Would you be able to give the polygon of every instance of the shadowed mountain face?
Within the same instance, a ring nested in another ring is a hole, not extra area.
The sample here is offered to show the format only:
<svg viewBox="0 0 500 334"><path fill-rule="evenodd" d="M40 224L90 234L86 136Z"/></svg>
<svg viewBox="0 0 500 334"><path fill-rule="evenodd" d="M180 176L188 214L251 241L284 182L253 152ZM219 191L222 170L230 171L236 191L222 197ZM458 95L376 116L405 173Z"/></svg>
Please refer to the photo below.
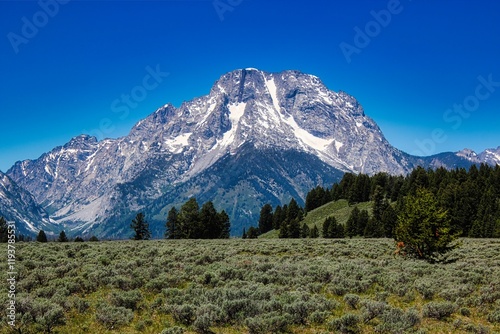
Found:
<svg viewBox="0 0 500 334"><path fill-rule="evenodd" d="M287 202L293 197L302 202L308 190L318 185L329 185L340 178L344 172L405 174L417 165L428 167L443 166L447 167L466 166L483 161L493 163L499 152L492 151L484 157L449 153L427 158L417 158L400 151L389 144L374 121L366 116L357 100L346 93L329 91L317 77L296 71L269 73L252 69L246 69L224 74L213 86L209 94L185 103L178 108L166 105L135 125L128 136L113 140L98 141L93 137L82 135L34 160L19 161L8 172L9 176L33 195L35 199L55 220L73 233L95 233L102 237L124 237L128 235L130 218L138 211L145 211L159 236L162 232L167 210L173 205L179 205L192 195L202 201L212 200L219 209L225 209L231 217L233 233L238 234L243 227L256 224L260 207L268 201L274 205Z"/></svg>
<svg viewBox="0 0 500 334"><path fill-rule="evenodd" d="M4 217L7 221L11 221L15 222L16 230L16 234L32 235L36 233L42 228L47 231L57 231L57 226L51 222L47 213L35 201L32 195L28 192L20 187L6 175L0 171L0 217Z"/></svg>

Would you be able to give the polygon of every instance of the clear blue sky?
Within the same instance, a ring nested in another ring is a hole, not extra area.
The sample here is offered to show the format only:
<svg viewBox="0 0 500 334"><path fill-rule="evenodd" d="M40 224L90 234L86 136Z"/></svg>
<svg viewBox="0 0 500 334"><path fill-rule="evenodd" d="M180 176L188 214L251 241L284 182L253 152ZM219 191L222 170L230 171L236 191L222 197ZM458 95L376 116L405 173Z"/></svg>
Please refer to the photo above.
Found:
<svg viewBox="0 0 500 334"><path fill-rule="evenodd" d="M295 69L319 76L330 89L345 91L355 96L365 108L366 113L376 121L392 144L408 153L434 153L459 150L466 147L479 151L500 145L500 84L477 88L481 83L478 78L500 82L500 3L488 0L460 1L401 0L398 6L396 1L320 1L218 0L219 13L214 6L214 1L81 1L76 0L54 7L52 0L44 0L49 6L44 10L38 1L0 1L1 113L0 170L6 171L15 161L35 157L85 131L111 138L126 135L133 124L168 102L178 106L184 101L206 94L220 75L239 68L254 67L268 71ZM357 47L348 62L340 45ZM133 92L136 97L125 109L120 97ZM158 66L162 73L157 83L146 75ZM370 40L356 39L356 28L369 33ZM471 113L463 108L462 115L448 108L466 103ZM377 24L373 13L389 9L390 19L382 14ZM434 129L443 130L438 140L431 140Z"/></svg>

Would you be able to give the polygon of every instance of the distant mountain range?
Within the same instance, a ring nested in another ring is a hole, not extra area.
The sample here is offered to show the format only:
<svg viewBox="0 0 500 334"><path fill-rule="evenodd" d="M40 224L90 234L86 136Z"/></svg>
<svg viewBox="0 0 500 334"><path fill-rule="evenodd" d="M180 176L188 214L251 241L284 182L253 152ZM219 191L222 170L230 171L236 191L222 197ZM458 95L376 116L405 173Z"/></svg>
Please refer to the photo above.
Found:
<svg viewBox="0 0 500 334"><path fill-rule="evenodd" d="M231 217L233 235L238 235L244 227L257 224L260 206L266 203L275 205L287 202L294 196L301 203L310 189L318 185L329 186L347 172L374 174L378 172L405 174L417 166L456 168L481 163L500 164L500 147L477 154L469 150L453 153L449 152L423 158L409 155L395 148L386 140L377 124L368 116L355 98L343 92L332 92L315 76L293 71L270 73L253 69L243 69L224 74L213 86L209 94L184 103L178 108L167 104L136 124L126 137L99 141L94 137L82 135L36 159L18 162L2 176L0 191L0 213L20 223L25 230L34 232L39 229L64 230L70 235L96 235L100 237L123 238L130 234L129 222L138 211L145 212L156 237L162 234L167 211L174 205L178 206L194 195L201 202L212 200L218 209L225 209Z"/></svg>

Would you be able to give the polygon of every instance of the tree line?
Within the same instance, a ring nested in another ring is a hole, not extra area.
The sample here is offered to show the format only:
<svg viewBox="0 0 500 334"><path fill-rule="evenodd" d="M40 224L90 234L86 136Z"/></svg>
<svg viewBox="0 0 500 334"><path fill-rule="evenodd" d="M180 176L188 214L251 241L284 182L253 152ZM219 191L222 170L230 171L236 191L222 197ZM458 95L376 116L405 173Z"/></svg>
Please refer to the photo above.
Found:
<svg viewBox="0 0 500 334"><path fill-rule="evenodd" d="M296 200L292 199L288 205L277 206L274 212L268 203L262 207L256 234L265 233L271 229L280 229L279 236L285 238L296 238L306 236L299 231L305 228L300 223L307 213L329 202L344 199L351 205L364 202L372 201L372 214L354 207L345 226L338 223L333 216L323 221L322 236L335 238L361 236L366 237L395 237L396 227L404 215L416 208L410 208L410 201L415 201L418 196L427 198L421 203L433 203L438 211L446 212L450 235L478 238L493 238L500 237L500 166L493 167L482 163L479 167L474 165L468 169L460 168L449 170L444 168L428 169L418 167L406 176L395 176L384 173L372 175L346 173L340 181L330 188L316 187L307 194L304 209L298 206Z"/></svg>

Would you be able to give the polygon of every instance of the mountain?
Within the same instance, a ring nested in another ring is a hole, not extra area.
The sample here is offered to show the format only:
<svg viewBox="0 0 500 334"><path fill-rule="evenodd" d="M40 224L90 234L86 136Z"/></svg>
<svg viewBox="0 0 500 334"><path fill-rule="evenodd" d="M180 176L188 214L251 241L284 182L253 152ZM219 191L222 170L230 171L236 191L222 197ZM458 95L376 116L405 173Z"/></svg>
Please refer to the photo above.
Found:
<svg viewBox="0 0 500 334"><path fill-rule="evenodd" d="M0 171L0 217L4 217L8 221L12 221L16 222L16 233L27 235L35 235L41 228L48 232L57 230L56 226L50 219L48 214L36 202L31 194L20 187L6 175Z"/></svg>
<svg viewBox="0 0 500 334"><path fill-rule="evenodd" d="M173 204L177 206L193 195L202 202L211 199L219 209L225 209L231 217L233 234L239 234L243 228L256 223L260 207L265 203L279 204L287 202L293 197L302 202L308 190L317 185L329 185L340 178L344 172L373 174L382 171L394 174L405 174L417 166L469 166L475 162L468 158L452 153L423 158L413 157L391 146L373 120L367 116L358 101L347 93L331 91L315 76L293 71L270 73L252 69L243 69L224 74L213 86L209 94L184 103L178 109L168 103L135 125L126 137L98 141L93 137L82 135L34 160L18 161L7 174L21 186L29 191L52 218L74 234L96 234L102 237L123 237L130 233L129 222L135 213L142 210L146 212L157 235L161 235L166 213Z"/></svg>

